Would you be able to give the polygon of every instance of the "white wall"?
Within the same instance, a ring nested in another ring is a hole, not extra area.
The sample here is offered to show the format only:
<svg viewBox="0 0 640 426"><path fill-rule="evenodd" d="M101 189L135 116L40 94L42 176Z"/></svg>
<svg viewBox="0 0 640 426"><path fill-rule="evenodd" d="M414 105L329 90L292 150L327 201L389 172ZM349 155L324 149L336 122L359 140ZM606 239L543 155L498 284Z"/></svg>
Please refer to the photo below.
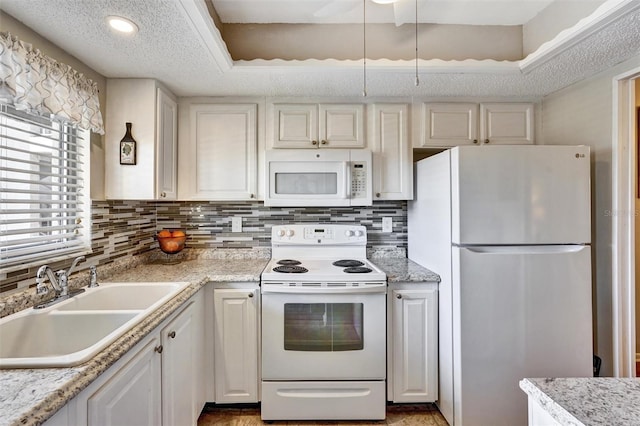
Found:
<svg viewBox="0 0 640 426"><path fill-rule="evenodd" d="M635 243L636 251L635 255L636 267L636 293L635 291L636 301L635 305L636 307L636 360L640 354L640 197L636 197L635 218ZM640 79L634 80L635 86L635 101L636 109L640 108ZM636 133L635 139L637 150L640 144L640 134ZM636 176L638 176L640 165L636 161ZM640 123L636 122L634 129L637 130ZM636 120L638 119L638 114L635 114ZM638 188L636 188L636 194L638 194Z"/></svg>
<svg viewBox="0 0 640 426"><path fill-rule="evenodd" d="M613 149L612 126L612 95L613 91L612 78L628 70L640 67L640 55L592 78L575 84L543 98L542 107L542 129L541 142L545 144L585 144L591 146L592 178L592 241L594 257L593 267L594 287L593 295L594 313L594 352L603 359L601 375L606 376L612 375L612 289L611 285L612 273L612 216L619 213L612 210L612 155Z"/></svg>

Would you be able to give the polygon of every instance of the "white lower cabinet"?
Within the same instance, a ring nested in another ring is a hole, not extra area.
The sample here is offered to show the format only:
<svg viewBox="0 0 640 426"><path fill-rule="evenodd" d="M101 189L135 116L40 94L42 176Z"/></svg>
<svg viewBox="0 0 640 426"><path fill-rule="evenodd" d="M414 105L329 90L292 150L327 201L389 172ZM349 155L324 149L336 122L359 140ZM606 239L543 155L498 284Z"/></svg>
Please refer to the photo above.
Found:
<svg viewBox="0 0 640 426"><path fill-rule="evenodd" d="M191 305L165 327L161 333L163 350L162 355L162 417L164 425L195 425L203 405L199 397L203 389L199 381L201 375L203 362L202 347L202 316L199 305Z"/></svg>
<svg viewBox="0 0 640 426"><path fill-rule="evenodd" d="M205 328L203 291L200 291L187 302L178 313L174 313L124 355L113 365L64 407L46 423L53 426L64 425L148 425L152 426L195 425L205 400L204 391L206 378L201 374L205 370L204 343Z"/></svg>
<svg viewBox="0 0 640 426"><path fill-rule="evenodd" d="M160 386L161 366L161 359L159 355L162 347L157 336L148 342L137 353L134 358L115 374L98 390L87 399L87 424L91 426L95 425L118 426L127 424L152 426L161 424L161 390Z"/></svg>
<svg viewBox="0 0 640 426"><path fill-rule="evenodd" d="M227 284L216 284L214 291L214 364L215 386L215 402L223 404L228 403L253 403L259 401L259 372L258 368L260 364L259 353L259 288L257 283L244 284L240 283L231 283Z"/></svg>
<svg viewBox="0 0 640 426"><path fill-rule="evenodd" d="M390 283L388 295L388 336L387 349L388 361L387 394L388 400L399 403L416 402L434 402L438 398L438 342L437 283Z"/></svg>

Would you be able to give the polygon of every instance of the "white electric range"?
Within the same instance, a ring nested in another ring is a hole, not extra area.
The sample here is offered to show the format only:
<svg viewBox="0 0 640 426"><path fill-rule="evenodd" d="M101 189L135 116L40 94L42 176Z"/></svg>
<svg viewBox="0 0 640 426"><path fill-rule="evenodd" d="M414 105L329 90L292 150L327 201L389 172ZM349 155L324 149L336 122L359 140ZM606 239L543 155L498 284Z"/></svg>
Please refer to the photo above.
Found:
<svg viewBox="0 0 640 426"><path fill-rule="evenodd" d="M386 274L366 259L366 227L354 225L311 224L296 224L272 227L272 258L261 276L262 317L262 401L261 414L263 420L309 420L384 419L386 403L385 390L386 368Z"/></svg>

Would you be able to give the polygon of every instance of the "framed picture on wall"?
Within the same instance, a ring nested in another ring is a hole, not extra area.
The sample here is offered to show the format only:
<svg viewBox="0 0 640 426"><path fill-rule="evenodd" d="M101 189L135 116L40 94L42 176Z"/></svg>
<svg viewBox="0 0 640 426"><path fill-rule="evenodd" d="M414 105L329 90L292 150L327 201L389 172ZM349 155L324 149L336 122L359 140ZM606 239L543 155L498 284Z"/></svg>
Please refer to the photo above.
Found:
<svg viewBox="0 0 640 426"><path fill-rule="evenodd" d="M136 165L136 141L120 141L120 164L125 165Z"/></svg>

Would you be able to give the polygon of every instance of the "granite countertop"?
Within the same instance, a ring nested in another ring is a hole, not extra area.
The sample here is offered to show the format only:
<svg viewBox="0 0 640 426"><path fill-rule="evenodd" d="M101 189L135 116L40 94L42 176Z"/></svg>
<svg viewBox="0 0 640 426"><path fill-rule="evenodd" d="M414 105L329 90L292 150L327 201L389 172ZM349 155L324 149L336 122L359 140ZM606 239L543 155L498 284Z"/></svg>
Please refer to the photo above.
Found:
<svg viewBox="0 0 640 426"><path fill-rule="evenodd" d="M373 258L369 260L387 274L388 283L404 282L440 282L440 276L434 272L414 262L407 258Z"/></svg>
<svg viewBox="0 0 640 426"><path fill-rule="evenodd" d="M185 281L191 283L188 287L86 363L74 367L64 368L13 369L0 369L0 426L41 424L80 392L203 287L207 282L259 282L261 273L269 260L269 252L259 253L258 258L247 257L239 252L237 257L222 257L201 255L186 257L178 264L166 265L163 257L147 257L144 264L134 260L111 269L103 268L107 273L98 277L101 282L150 282ZM388 275L388 282L440 282L440 276L406 258L397 257L389 258L377 257L370 260ZM33 304L34 294L26 294L6 299L2 303L6 313L17 312Z"/></svg>
<svg viewBox="0 0 640 426"><path fill-rule="evenodd" d="M203 259L187 260L175 265L165 265L158 261L129 268L123 268L118 272L100 279L104 282L131 282L186 281L191 283L189 286L86 363L73 367L63 368L13 369L0 369L0 426L17 425L40 425L80 392L169 316L210 281L223 282L259 282L261 273L269 259L259 259Z"/></svg>
<svg viewBox="0 0 640 426"><path fill-rule="evenodd" d="M560 424L570 426L605 426L640 425L640 379L631 378L527 378L520 381L520 388L524 391L554 418Z"/></svg>

